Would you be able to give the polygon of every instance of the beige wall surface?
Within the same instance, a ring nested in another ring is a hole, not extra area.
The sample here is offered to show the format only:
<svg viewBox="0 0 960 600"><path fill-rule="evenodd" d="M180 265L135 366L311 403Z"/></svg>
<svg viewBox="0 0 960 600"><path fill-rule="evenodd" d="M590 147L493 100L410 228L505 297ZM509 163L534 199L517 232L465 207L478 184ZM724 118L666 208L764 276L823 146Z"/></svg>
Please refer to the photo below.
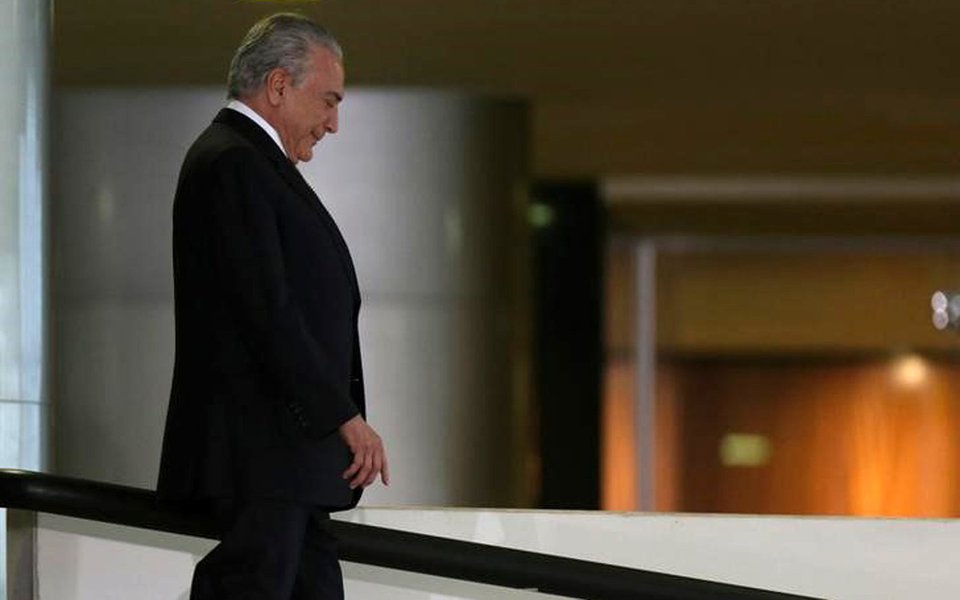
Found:
<svg viewBox="0 0 960 600"><path fill-rule="evenodd" d="M761 239L744 242L734 251L719 240L711 250L709 238L702 238L698 251L660 251L657 263L657 350L668 355L724 355L729 356L882 354L908 351L960 353L960 335L935 329L932 322L931 295L938 290L954 290L960 277L960 249L951 245L919 245L910 250L879 242L853 250L831 249L831 242L799 238L777 244L766 243ZM633 256L628 242L613 245L607 255L606 346L611 359L632 354L634 342L635 285Z"/></svg>
<svg viewBox="0 0 960 600"><path fill-rule="evenodd" d="M935 290L954 286L960 272L960 254L915 254L899 255L816 252L758 252L754 253L668 254L661 257L658 266L658 346L662 352L726 353L827 352L891 352L899 350L960 350L960 338L932 327L930 298Z"/></svg>

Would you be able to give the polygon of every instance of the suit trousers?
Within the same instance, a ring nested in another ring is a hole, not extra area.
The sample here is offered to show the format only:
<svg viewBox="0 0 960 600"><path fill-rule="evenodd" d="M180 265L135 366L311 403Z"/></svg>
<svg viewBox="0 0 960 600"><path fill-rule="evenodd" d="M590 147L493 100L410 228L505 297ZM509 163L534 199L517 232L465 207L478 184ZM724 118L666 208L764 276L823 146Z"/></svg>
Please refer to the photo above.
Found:
<svg viewBox="0 0 960 600"><path fill-rule="evenodd" d="M338 560L336 540L328 529L329 513L322 509L290 501L257 499L240 502L217 501L214 510L222 531L221 542L196 565L189 600L344 600L342 574Z"/></svg>

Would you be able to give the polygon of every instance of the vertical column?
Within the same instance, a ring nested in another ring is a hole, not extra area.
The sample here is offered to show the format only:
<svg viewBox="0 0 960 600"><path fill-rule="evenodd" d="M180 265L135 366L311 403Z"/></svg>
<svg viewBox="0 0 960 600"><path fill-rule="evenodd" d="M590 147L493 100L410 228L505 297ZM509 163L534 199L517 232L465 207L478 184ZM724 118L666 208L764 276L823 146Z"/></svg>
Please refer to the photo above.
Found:
<svg viewBox="0 0 960 600"><path fill-rule="evenodd" d="M50 7L44 0L0 0L0 468L18 468L38 470L42 467L43 409L46 393L45 327L46 303L44 236L45 178L45 124L47 85L47 47ZM0 526L0 565L6 565L6 526ZM7 598L7 568L0 570L0 597ZM6 522L4 511L0 510L0 523Z"/></svg>
<svg viewBox="0 0 960 600"><path fill-rule="evenodd" d="M341 132L324 140L303 171L341 227L354 258L363 295L360 329L370 419L387 442L395 482L388 488L376 486L363 497L366 503L501 506L513 500L510 472L521 459L508 442L519 437L511 417L519 411L510 387L515 359L509 342L519 322L511 306L510 266L517 242L510 234L519 215L517 193L525 172L526 108L518 102L451 92L352 88L341 110ZM170 212L179 166L190 143L224 104L222 88L89 89L60 92L54 105L53 155L57 168L51 207L57 392L56 469L61 474L149 487L155 484L174 353Z"/></svg>
<svg viewBox="0 0 960 600"><path fill-rule="evenodd" d="M0 5L0 467L14 467L37 470L42 466L42 408L45 397L45 258L44 254L45 124L47 85L47 46L50 5L40 0L1 0Z"/></svg>
<svg viewBox="0 0 960 600"><path fill-rule="evenodd" d="M510 265L518 244L511 234L519 214L516 194L525 173L526 110L522 103L441 90L352 90L341 108L341 131L318 146L314 160L301 167L343 230L356 263L363 296L360 330L370 420L386 440L394 479L390 487L373 486L363 498L369 505L410 503L469 506L505 506L519 495L511 487L511 468L525 458L515 444L517 404L511 388L512 367L511 334L521 324L511 305Z"/></svg>
<svg viewBox="0 0 960 600"><path fill-rule="evenodd" d="M604 228L603 211L596 186L591 182L552 182L534 186L531 206L534 306L534 388L537 405L540 444L541 485L539 507L553 509L598 509L600 502L600 399L602 383L602 296Z"/></svg>
<svg viewBox="0 0 960 600"><path fill-rule="evenodd" d="M637 242L635 251L636 279L636 302L635 317L636 333L635 370L636 402L635 418L637 454L637 488L638 510L651 511L655 509L656 457L656 329L656 246L654 241L646 239Z"/></svg>

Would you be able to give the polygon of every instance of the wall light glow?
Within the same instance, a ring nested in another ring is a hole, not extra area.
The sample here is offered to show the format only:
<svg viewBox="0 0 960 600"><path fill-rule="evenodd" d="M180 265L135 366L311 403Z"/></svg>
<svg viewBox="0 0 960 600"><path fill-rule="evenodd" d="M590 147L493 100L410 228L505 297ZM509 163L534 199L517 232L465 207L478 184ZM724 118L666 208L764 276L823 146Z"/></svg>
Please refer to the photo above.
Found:
<svg viewBox="0 0 960 600"><path fill-rule="evenodd" d="M772 450L769 439L765 436L757 434L729 433L723 437L720 446L720 453L721 463L727 467L759 467L765 465L770 461Z"/></svg>
<svg viewBox="0 0 960 600"><path fill-rule="evenodd" d="M894 381L900 387L911 389L919 387L923 385L927 382L929 370L927 362L922 357L912 354L908 354L900 357L895 360L892 366L892 373Z"/></svg>

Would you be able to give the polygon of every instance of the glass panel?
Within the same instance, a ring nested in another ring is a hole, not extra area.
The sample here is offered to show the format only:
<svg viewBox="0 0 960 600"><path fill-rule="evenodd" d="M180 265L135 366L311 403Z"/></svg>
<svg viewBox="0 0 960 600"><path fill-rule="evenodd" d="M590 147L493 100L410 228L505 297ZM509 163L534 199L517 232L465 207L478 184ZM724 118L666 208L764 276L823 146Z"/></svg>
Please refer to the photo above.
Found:
<svg viewBox="0 0 960 600"><path fill-rule="evenodd" d="M47 412L45 405L32 402L0 402L0 468L13 468L37 471L41 470L41 443L40 434L45 429L44 422Z"/></svg>
<svg viewBox="0 0 960 600"><path fill-rule="evenodd" d="M952 477L960 459L960 444L953 433L960 428L960 343L952 329L938 330L932 322L931 295L938 289L955 287L960 277L960 249L951 243L866 242L806 239L749 242L702 239L657 243L656 280L656 393L651 460L643 460L636 419L636 313L636 265L630 242L614 244L608 254L608 314L604 438L604 509L639 509L637 484L653 487L651 509L667 511L946 517L960 516L960 488ZM638 477L636 464L653 464L653 478Z"/></svg>

